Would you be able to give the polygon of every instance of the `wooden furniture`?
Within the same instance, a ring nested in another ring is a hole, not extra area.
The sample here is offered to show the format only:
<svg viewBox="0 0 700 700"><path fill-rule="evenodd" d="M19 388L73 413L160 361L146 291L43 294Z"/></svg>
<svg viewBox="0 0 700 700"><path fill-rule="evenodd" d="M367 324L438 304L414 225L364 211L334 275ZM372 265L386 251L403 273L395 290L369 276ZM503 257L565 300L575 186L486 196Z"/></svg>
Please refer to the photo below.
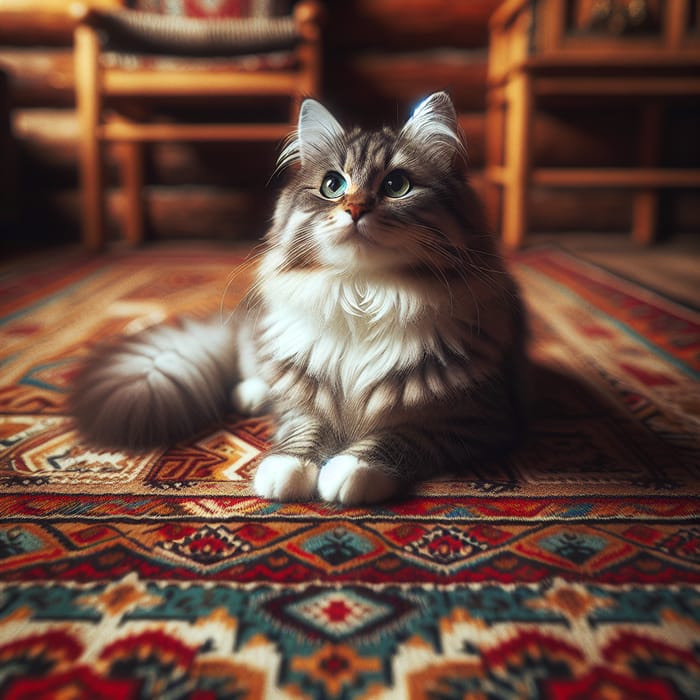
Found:
<svg viewBox="0 0 700 700"><path fill-rule="evenodd" d="M524 243L528 229L528 203L532 186L629 188L635 191L632 234L636 241L646 244L654 240L660 188L700 187L700 170L695 168L661 168L659 162L664 107L666 99L700 95L700 7L696 0L506 0L490 19L486 160L487 204L494 226L500 229L505 246L518 247ZM637 100L640 123L629 128L638 130L638 163L631 167L539 167L532 154L533 124L542 102L586 97L586 110L604 109L611 98Z"/></svg>
<svg viewBox="0 0 700 700"><path fill-rule="evenodd" d="M293 128L302 98L319 95L320 77L321 6L313 0L300 0L290 15L265 18L209 19L174 17L122 9L111 11L76 7L80 20L75 32L75 75L80 134L83 242L91 249L98 249L105 244L105 153L107 144L117 144L125 199L124 232L128 241L138 244L144 237L144 145L160 141L281 141ZM182 101L271 97L289 99L288 113L282 122L206 123L176 120L170 112L164 119L149 108L154 99L174 99Z"/></svg>
<svg viewBox="0 0 700 700"><path fill-rule="evenodd" d="M0 239L10 239L11 224L15 223L17 192L16 150L11 127L11 105L8 74L0 68L0 235Z"/></svg>

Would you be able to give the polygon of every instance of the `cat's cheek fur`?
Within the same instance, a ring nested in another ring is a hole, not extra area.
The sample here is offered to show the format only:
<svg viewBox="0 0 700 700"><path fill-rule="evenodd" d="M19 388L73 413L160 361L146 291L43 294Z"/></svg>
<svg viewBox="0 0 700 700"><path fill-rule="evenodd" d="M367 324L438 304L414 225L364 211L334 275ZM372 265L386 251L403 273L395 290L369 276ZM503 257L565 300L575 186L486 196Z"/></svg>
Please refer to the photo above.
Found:
<svg viewBox="0 0 700 700"><path fill-rule="evenodd" d="M258 465L254 479L254 490L257 496L273 500L288 501L296 501L313 499L316 495L319 468L310 461L295 456L283 454L272 454L264 458Z"/></svg>
<svg viewBox="0 0 700 700"><path fill-rule="evenodd" d="M330 459L321 469L318 480L318 492L322 499L331 502L338 502L346 506L374 503L386 500L398 492L400 484L397 479L384 473L356 456L348 454L340 454Z"/></svg>

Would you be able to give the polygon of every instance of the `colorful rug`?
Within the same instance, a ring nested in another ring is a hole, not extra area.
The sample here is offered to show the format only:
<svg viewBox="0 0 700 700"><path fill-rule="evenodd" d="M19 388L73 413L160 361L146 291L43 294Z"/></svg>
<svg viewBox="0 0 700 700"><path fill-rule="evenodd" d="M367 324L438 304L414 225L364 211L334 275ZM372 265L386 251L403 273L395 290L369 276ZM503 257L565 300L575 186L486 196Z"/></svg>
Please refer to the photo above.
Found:
<svg viewBox="0 0 700 700"><path fill-rule="evenodd" d="M513 263L531 308L537 396L529 441L502 462L481 465L466 480L442 479L423 484L407 499L368 509L345 509L316 503L278 504L253 497L250 479L268 437L267 422L230 416L222 426L166 451L134 455L94 450L80 442L65 411L66 390L81 358L96 341L183 314L201 316L232 307L249 280L246 272L228 277L242 260L240 251L203 244L159 247L98 258L76 253L38 257L3 266L0 285L0 698L143 699L344 698L628 700L700 698L700 314L552 248L521 253Z"/></svg>

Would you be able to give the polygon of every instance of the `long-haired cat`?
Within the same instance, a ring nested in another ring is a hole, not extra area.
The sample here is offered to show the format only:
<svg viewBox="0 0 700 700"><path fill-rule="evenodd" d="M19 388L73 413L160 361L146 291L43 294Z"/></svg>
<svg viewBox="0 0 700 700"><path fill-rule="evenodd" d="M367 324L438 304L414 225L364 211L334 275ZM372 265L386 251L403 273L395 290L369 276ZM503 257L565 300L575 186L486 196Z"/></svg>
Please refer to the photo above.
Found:
<svg viewBox="0 0 700 700"><path fill-rule="evenodd" d="M517 289L485 228L478 204L465 178L465 152L452 102L442 91L425 99L401 129L345 130L319 102L306 99L301 108L297 132L280 156L280 166L294 171L278 202L254 286L228 325L184 322L177 327L157 326L92 354L74 388L73 403L78 424L85 436L101 444L137 447L167 445L219 420L232 403L239 412L271 412L276 422L275 444L256 469L253 489L262 497L282 500L321 499L346 504L370 503L389 498L419 480L446 471L463 471L512 443L521 423L525 324Z"/></svg>

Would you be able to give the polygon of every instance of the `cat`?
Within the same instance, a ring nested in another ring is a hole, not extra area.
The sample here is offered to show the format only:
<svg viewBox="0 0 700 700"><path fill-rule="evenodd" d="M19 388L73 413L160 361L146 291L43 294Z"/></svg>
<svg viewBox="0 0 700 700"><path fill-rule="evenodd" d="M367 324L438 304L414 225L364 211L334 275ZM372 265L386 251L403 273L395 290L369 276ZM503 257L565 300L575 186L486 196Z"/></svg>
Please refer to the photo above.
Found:
<svg viewBox="0 0 700 700"><path fill-rule="evenodd" d="M278 166L292 173L279 196L254 285L228 324L184 321L177 326L156 326L93 353L77 380L72 401L79 429L95 443L140 448L172 444L219 420L231 406L245 414L271 413L276 426L273 445L258 465L253 486L258 496L284 501L321 499L346 505L371 504L402 495L416 482L444 472L462 472L513 444L526 414L526 319L519 291L484 223L479 203L466 178L466 153L453 104L444 91L428 96L400 129L346 130L324 106L309 98L302 103L296 132L281 153Z"/></svg>

